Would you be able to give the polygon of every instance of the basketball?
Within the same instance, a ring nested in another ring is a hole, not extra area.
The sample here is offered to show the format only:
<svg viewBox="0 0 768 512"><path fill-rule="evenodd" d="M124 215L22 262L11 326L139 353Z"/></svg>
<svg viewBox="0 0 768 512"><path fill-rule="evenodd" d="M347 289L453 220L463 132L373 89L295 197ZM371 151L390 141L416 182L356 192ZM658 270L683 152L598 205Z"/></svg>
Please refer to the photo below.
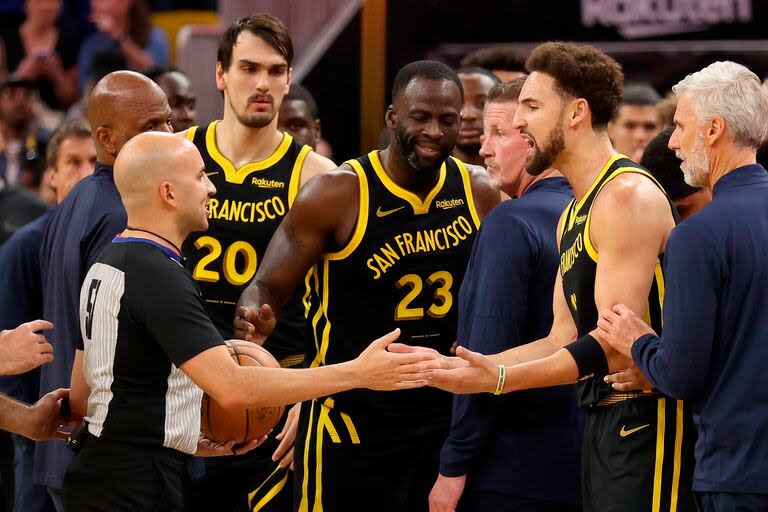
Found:
<svg viewBox="0 0 768 512"><path fill-rule="evenodd" d="M202 398L201 429L204 435L211 440L224 443L234 440L241 444L263 436L273 429L283 414L284 406L279 406L248 408L224 408L212 398L206 394ZM229 340L225 342L233 359L241 366L262 366L280 368L279 363L268 351L259 345L241 340Z"/></svg>

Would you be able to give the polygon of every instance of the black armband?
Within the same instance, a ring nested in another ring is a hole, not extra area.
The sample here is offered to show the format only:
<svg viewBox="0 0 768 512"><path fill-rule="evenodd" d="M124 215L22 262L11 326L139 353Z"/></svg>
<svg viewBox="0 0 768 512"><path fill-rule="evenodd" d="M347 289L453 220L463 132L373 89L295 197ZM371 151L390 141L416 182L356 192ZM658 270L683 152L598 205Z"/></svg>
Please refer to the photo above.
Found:
<svg viewBox="0 0 768 512"><path fill-rule="evenodd" d="M580 379L591 374L599 375L604 375L608 374L608 364L604 350L593 336L587 334L563 347L571 354L577 365Z"/></svg>

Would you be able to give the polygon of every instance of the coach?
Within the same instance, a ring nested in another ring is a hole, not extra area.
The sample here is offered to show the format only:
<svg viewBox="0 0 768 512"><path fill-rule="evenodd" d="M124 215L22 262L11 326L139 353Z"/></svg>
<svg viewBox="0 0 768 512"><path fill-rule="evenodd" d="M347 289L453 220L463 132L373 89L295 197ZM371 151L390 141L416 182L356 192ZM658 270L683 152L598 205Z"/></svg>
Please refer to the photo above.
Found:
<svg viewBox="0 0 768 512"><path fill-rule="evenodd" d="M655 387L676 398L690 401L699 436L695 451L694 487L699 508L704 511L768 510L768 374L765 370L768 349L768 173L756 161L756 151L768 131L768 97L756 75L743 66L730 62L717 62L685 78L672 89L680 96L675 115L676 128L668 144L683 160L682 168L688 185L707 187L714 197L710 204L674 229L666 246L666 292L663 312L664 332L659 338L623 304L601 312L598 334L633 360Z"/></svg>

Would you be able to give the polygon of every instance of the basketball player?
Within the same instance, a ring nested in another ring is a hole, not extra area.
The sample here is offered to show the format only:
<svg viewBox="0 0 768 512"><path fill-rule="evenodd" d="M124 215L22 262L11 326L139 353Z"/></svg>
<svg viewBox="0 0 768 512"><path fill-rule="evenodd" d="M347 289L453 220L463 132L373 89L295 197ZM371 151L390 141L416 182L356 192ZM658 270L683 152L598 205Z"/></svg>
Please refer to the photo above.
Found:
<svg viewBox="0 0 768 512"><path fill-rule="evenodd" d="M419 61L403 67L395 78L386 120L391 135L389 147L344 163L338 170L315 177L300 194L272 240L256 277L241 298L235 325L238 336L258 339L267 335L282 305L312 267L312 294L307 326L313 347L312 368L352 359L364 348L360 340L400 327L403 342L425 344L446 355L456 336L457 309L455 301L481 217L499 202L499 195L483 168L468 166L449 156L458 138L463 90L456 72L435 61ZM387 396L366 392L339 393L303 405L296 447L295 510L303 511L324 509L384 511L426 510L428 493L437 473L439 451L449 425L451 396L433 388Z"/></svg>
<svg viewBox="0 0 768 512"><path fill-rule="evenodd" d="M647 171L623 155L615 154L606 132L606 124L614 116L621 99L623 76L619 64L592 47L567 43L546 43L536 48L526 63L531 73L522 90L514 122L530 145L526 169L534 175L554 166L562 171L576 194L559 221L560 265L553 298L554 320L548 337L489 357L458 348L468 367L434 371L433 384L455 392L500 392L572 383L579 379L581 403L589 408L582 457L583 508L588 511L622 511L695 510L691 490L694 437L690 415L683 403L664 396L644 382L645 390L617 392L612 386L631 388L626 382L638 375L631 361L591 335L596 328L598 309L624 303L659 330L664 281L660 263L667 238L675 223L671 202ZM606 377L610 371L627 370Z"/></svg>
<svg viewBox="0 0 768 512"><path fill-rule="evenodd" d="M277 19L265 14L256 14L236 21L223 35L217 56L216 81L224 96L224 111L222 120L190 128L185 135L202 154L209 177L218 190L210 205L209 230L189 236L183 248L188 267L203 291L207 310L224 339L233 338L232 327L236 303L242 291L255 274L270 239L293 202L299 187L319 172L336 168L333 163L277 129L277 115L283 98L289 91L293 50L291 38L285 26ZM272 456L278 445L273 436L269 442L248 457L206 462L207 475L194 489L199 492L190 503L190 510L242 510L246 504L245 494L255 488L274 470ZM287 305L275 330L264 345L283 367L296 367L304 361L304 312L300 290Z"/></svg>

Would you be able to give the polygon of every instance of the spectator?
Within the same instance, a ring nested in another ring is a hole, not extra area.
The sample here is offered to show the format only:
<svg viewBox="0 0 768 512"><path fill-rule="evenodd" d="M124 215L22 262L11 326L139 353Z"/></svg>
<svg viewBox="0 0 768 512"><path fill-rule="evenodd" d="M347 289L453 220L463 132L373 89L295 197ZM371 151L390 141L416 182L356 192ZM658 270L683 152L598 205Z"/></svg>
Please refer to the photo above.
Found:
<svg viewBox="0 0 768 512"><path fill-rule="evenodd" d="M40 181L44 167L45 145L50 135L47 131L37 126L34 117L33 107L34 87L33 83L18 77L12 76L0 85L0 177L9 185L22 185L34 190Z"/></svg>
<svg viewBox="0 0 768 512"><path fill-rule="evenodd" d="M483 132L483 111L490 91L500 80L488 69L477 67L462 68L457 71L463 88L463 99L459 137L452 153L456 157L466 163L482 166L485 159L480 155L481 139Z"/></svg>
<svg viewBox="0 0 768 512"><path fill-rule="evenodd" d="M197 99L187 76L175 68L153 67L143 73L157 83L166 95L172 112L171 122L174 132L182 132L197 123L196 104Z"/></svg>
<svg viewBox="0 0 768 512"><path fill-rule="evenodd" d="M657 92L649 86L644 84L627 84L624 89L623 99L616 116L608 125L608 134L616 151L627 156L634 161L639 161L645 148L652 138L656 136L661 129L661 123L656 108L661 99Z"/></svg>
<svg viewBox="0 0 768 512"><path fill-rule="evenodd" d="M149 16L150 12L145 0L91 0L91 19L99 30L84 41L78 56L78 80L80 89L83 93L90 77L95 54L104 51L118 51L123 55L130 69L141 71L154 65L168 66L168 44L162 31L151 26Z"/></svg>
<svg viewBox="0 0 768 512"><path fill-rule="evenodd" d="M526 54L513 45L505 45L480 49L465 56L461 61L460 67L478 67L490 70L503 82L518 78L526 74Z"/></svg>
<svg viewBox="0 0 768 512"><path fill-rule="evenodd" d="M49 206L39 199L35 194L20 188L8 186L0 176L0 247L18 229L48 211Z"/></svg>
<svg viewBox="0 0 768 512"><path fill-rule="evenodd" d="M126 60L120 52L112 51L97 52L93 57L91 70L85 88L85 92L82 96L79 101L70 107L65 117L66 120L73 120L79 118L85 118L87 101L93 88L102 78L111 73L120 70L125 70L128 66Z"/></svg>
<svg viewBox="0 0 768 512"><path fill-rule="evenodd" d="M662 129L671 126L673 123L673 119L677 103L677 97L673 92L669 92L656 106L659 119Z"/></svg>
<svg viewBox="0 0 768 512"><path fill-rule="evenodd" d="M318 108L315 99L306 88L294 82L290 87L288 94L283 97L278 116L278 130L291 134L298 143L307 145L314 149L317 145L321 138L321 125Z"/></svg>
<svg viewBox="0 0 768 512"><path fill-rule="evenodd" d="M711 196L707 188L692 187L685 182L681 166L682 162L668 146L674 127L668 127L651 141L646 148L640 163L645 167L662 186L674 204L682 221L701 210L711 200Z"/></svg>
<svg viewBox="0 0 768 512"><path fill-rule="evenodd" d="M77 98L78 91L76 84L77 77L75 65L80 41L75 32L62 23L56 24L62 9L62 0L25 0L26 18L17 31L8 33L3 41L6 55L6 66L8 71L25 80L35 83L40 95L40 99L52 110L66 110Z"/></svg>
<svg viewBox="0 0 768 512"><path fill-rule="evenodd" d="M0 250L0 267L3 271L0 275L0 329L9 329L41 317L43 313L39 254L45 228L51 214L50 211L17 231ZM95 160L95 149L87 123L82 120L76 120L63 125L54 133L48 146L47 158L52 184L56 193L56 201L60 203L79 180L93 172ZM24 512L42 512L52 510L52 504L45 487L33 485L32 478L34 458L34 443L20 436L12 436L14 447L15 471L15 509ZM39 370L34 370L20 375L0 379L0 391L21 402L32 403L38 399L40 374Z"/></svg>

